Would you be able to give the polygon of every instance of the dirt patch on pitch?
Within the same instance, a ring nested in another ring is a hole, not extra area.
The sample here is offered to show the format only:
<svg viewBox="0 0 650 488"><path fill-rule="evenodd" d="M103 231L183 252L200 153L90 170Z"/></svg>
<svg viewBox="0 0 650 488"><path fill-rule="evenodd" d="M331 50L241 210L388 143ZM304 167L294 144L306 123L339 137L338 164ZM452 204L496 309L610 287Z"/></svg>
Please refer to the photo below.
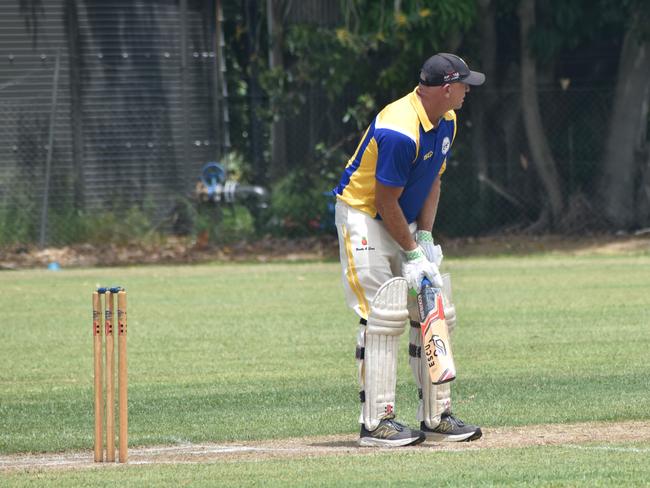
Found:
<svg viewBox="0 0 650 488"><path fill-rule="evenodd" d="M129 452L129 465L154 464L187 464L282 458L301 458L340 455L368 455L390 449L360 448L356 445L357 435L351 434L318 437L226 443L212 443L133 448ZM456 451L543 446L588 447L591 443L608 444L627 442L650 441L650 423L642 421L619 423L596 422L592 423L539 425L531 426L484 428L484 437L472 443L428 443L400 449L416 452ZM56 454L25 454L0 456L0 471L97 468L102 469L118 468L124 465L93 463L91 450Z"/></svg>
<svg viewBox="0 0 650 488"><path fill-rule="evenodd" d="M224 245L204 243L187 238L170 237L155 243L140 242L118 245L114 244L100 245L83 244L56 248L39 249L35 246L22 245L0 248L0 270L35 269L64 269L85 267L139 265L144 264L192 264L208 262L288 262L338 259L338 241L335 235L323 235L315 237L290 239L265 237L252 242L241 242ZM631 235L616 235L608 234L585 236L508 234L479 237L451 238L437 237L447 257L510 255L523 255L556 252L566 253L620 255L650 253L650 228Z"/></svg>

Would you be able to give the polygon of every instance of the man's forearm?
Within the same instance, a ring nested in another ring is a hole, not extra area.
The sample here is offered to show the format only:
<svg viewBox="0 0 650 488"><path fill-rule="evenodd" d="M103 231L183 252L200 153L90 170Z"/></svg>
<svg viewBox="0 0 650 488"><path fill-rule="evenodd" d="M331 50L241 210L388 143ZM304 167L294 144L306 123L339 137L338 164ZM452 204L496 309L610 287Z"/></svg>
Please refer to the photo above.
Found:
<svg viewBox="0 0 650 488"><path fill-rule="evenodd" d="M387 231L403 250L409 251L415 249L417 246L411 235L408 223L399 204L399 198L404 188L388 186L376 180L375 195L375 203L377 211L381 217Z"/></svg>
<svg viewBox="0 0 650 488"><path fill-rule="evenodd" d="M432 231L437 211L440 194L441 184L440 176L438 176L434 182L421 211L417 218L417 225L419 230Z"/></svg>
<svg viewBox="0 0 650 488"><path fill-rule="evenodd" d="M402 249L407 251L415 249L417 246L410 232L409 226L397 201L388 201L378 205L377 209L388 232L395 241L399 244Z"/></svg>

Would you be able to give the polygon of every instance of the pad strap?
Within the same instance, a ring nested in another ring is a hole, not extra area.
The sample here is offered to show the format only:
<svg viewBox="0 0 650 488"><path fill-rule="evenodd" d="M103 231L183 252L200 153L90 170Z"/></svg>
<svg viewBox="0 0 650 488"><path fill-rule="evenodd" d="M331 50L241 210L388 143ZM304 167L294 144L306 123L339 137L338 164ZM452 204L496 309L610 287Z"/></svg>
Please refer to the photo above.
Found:
<svg viewBox="0 0 650 488"><path fill-rule="evenodd" d="M430 378L427 364L421 353L422 345L422 339L419 321L413 320L417 316L417 310L413 311L413 304L409 301L411 324L409 336L409 363L418 388L419 404L417 414L417 419L424 422L428 428L434 429L439 425L442 414L451 410L451 393L450 382L439 385L433 385ZM442 275L443 283L442 293L445 318L450 336L456 324L456 316L455 307L452 301L451 280L449 273Z"/></svg>
<svg viewBox="0 0 650 488"><path fill-rule="evenodd" d="M374 430L382 419L394 417L397 362L399 337L404 331L408 314L406 305L407 297L407 283L405 279L397 277L390 280L382 285L373 299L366 325L361 325L357 339L359 374L362 404L360 420L368 430Z"/></svg>
<svg viewBox="0 0 650 488"><path fill-rule="evenodd" d="M427 365L425 360L421 356L421 350L422 340L419 322L411 322L409 345L409 363L417 385L419 401L417 413L417 420L424 421L428 428L434 429L439 425L442 414L450 410L451 406L450 383L435 385L431 382Z"/></svg>

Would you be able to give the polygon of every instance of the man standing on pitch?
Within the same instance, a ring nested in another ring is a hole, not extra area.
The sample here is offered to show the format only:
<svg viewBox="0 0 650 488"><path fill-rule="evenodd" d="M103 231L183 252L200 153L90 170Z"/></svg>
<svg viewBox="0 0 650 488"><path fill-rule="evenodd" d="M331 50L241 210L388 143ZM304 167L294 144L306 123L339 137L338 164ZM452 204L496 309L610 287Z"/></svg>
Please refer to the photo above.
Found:
<svg viewBox="0 0 650 488"><path fill-rule="evenodd" d="M455 323L455 312L450 300L450 282L440 275L441 249L433 243L432 233L441 187L440 176L445 170L457 129L455 110L460 109L470 85L482 85L486 79L482 73L471 71L462 59L452 54L439 53L426 60L420 72L419 84L414 91L385 107L373 120L343 172L339 185L333 191L337 197L335 216L338 234L345 295L348 304L360 317L356 354L359 370L361 410L360 418L361 428L359 446L401 446L418 444L426 439L446 441L469 441L481 437L480 427L465 424L452 415L449 383L437 386L431 383L421 349L420 325L413 297L420 289L423 278L428 278L435 286L442 287L446 298L445 313L450 331ZM416 379L420 401L417 414L421 430L412 429L395 421L395 402L397 346L410 316L411 328L409 350L411 368Z"/></svg>

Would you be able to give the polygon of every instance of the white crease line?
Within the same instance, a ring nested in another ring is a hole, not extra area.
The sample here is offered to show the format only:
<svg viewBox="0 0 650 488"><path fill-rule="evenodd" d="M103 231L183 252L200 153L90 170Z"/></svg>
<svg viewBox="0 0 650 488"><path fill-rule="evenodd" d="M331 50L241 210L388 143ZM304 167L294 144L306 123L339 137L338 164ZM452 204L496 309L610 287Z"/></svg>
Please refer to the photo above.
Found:
<svg viewBox="0 0 650 488"><path fill-rule="evenodd" d="M581 450L600 450L609 451L622 452L645 453L650 452L650 448L637 448L627 447L605 446L587 446L573 445L567 444L569 445L561 445L560 447L576 449Z"/></svg>
<svg viewBox="0 0 650 488"><path fill-rule="evenodd" d="M37 456L24 458L20 459L0 460L0 467L31 466L37 461L40 465L57 465L75 463L86 462L92 459L90 456L76 456L68 455L70 456L61 455L63 456L49 457L44 457L42 458Z"/></svg>
<svg viewBox="0 0 650 488"><path fill-rule="evenodd" d="M305 451L305 448L287 448L242 446L238 445L232 446L224 446L190 445L188 446L175 446L156 448L147 448L134 450L130 450L130 455L139 456L154 455L158 453L168 453L182 455L190 455L194 454L201 455L201 454L238 452L257 451Z"/></svg>
<svg viewBox="0 0 650 488"><path fill-rule="evenodd" d="M25 467L29 468L33 467L38 468L38 467L59 466L65 466L69 465L71 466L82 465L91 463L91 459L77 460L66 459L56 460L33 460L9 463L4 463L0 464L0 468L14 468ZM95 464L100 465L100 462Z"/></svg>
<svg viewBox="0 0 650 488"><path fill-rule="evenodd" d="M247 452L307 452L311 450L300 447L296 448L287 448L240 446L218 446L192 445L190 446L175 446L152 448L131 449L130 454L134 459L130 460L128 464L152 464L165 463L165 460L150 460L136 459L140 457L153 456L164 453L181 456L190 455L202 455ZM41 466L45 467L50 466L82 465L97 466L109 466L115 463L92 463L91 453L87 454L76 454L43 457L35 456L26 457L21 459L0 460L0 468L11 468ZM339 451L335 447L332 451ZM169 462L180 462L177 460Z"/></svg>
<svg viewBox="0 0 650 488"><path fill-rule="evenodd" d="M159 465L170 464L200 464L199 461L157 461L137 460L135 461L131 460L127 463L130 465L148 465L155 464Z"/></svg>
<svg viewBox="0 0 650 488"><path fill-rule="evenodd" d="M159 453L167 453L181 455L193 455L212 454L238 452L259 451L279 450L274 448L253 447L243 446L211 446L209 447L193 446L189 448L169 448L146 450L132 453L136 456L140 455L144 456Z"/></svg>
<svg viewBox="0 0 650 488"><path fill-rule="evenodd" d="M187 460L143 459L137 459L141 457L154 456L158 454L175 454L179 456L190 455L202 455L236 453L253 452L298 452L308 455L312 452L343 452L349 452L351 447L314 447L310 446L290 447L283 447L229 445L183 444L174 446L149 447L130 449L130 453L133 457L128 464L167 464L180 463L195 464L197 461ZM0 458L0 468L43 467L53 466L108 467L115 463L92 463L92 452L43 456L35 455L18 458ZM650 448L643 448L608 446L588 446L572 444L560 444L559 447L581 450L597 450L617 452L646 453L650 452ZM465 451L454 446L444 446L446 451ZM488 447L481 445L481 449Z"/></svg>

